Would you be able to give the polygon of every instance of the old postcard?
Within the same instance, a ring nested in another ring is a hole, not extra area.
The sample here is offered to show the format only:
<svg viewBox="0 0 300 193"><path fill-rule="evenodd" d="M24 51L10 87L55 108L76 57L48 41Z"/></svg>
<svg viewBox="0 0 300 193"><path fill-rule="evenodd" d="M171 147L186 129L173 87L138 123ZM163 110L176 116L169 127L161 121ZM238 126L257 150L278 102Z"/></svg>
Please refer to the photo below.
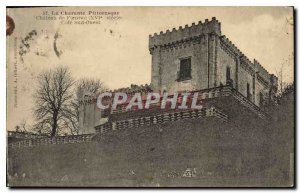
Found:
<svg viewBox="0 0 300 193"><path fill-rule="evenodd" d="M294 187L294 140L295 122L294 51L294 7L22 7L8 7L6 16L7 60L7 186L12 187Z"/></svg>

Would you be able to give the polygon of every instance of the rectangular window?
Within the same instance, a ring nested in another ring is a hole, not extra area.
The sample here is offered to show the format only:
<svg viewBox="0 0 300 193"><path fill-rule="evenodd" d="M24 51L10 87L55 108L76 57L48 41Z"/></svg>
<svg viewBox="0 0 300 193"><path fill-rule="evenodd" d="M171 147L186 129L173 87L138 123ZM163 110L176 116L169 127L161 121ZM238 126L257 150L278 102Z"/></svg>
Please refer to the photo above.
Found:
<svg viewBox="0 0 300 193"><path fill-rule="evenodd" d="M251 100L252 97L250 91L250 85L251 84L247 83L247 99L250 100Z"/></svg>
<svg viewBox="0 0 300 193"><path fill-rule="evenodd" d="M264 100L263 94L261 91L259 94L259 105L260 107L263 106Z"/></svg>
<svg viewBox="0 0 300 193"><path fill-rule="evenodd" d="M230 68L228 65L226 68L226 82L230 80L231 80L230 69Z"/></svg>
<svg viewBox="0 0 300 193"><path fill-rule="evenodd" d="M232 87L233 87L233 82L231 78L231 70L229 66L227 66L226 69L226 85L228 85Z"/></svg>
<svg viewBox="0 0 300 193"><path fill-rule="evenodd" d="M180 69L178 75L178 81L181 81L191 79L191 58L185 58L180 60Z"/></svg>

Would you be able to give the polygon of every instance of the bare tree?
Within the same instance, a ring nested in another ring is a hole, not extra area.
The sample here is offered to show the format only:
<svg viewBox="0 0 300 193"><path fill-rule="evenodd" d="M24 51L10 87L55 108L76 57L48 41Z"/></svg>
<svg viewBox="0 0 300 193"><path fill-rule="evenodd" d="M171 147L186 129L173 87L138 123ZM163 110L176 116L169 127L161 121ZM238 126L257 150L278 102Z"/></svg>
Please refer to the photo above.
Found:
<svg viewBox="0 0 300 193"><path fill-rule="evenodd" d="M276 75L278 78L278 94L281 95L285 89L285 87L286 87L292 83L288 83L285 78L287 78L283 75L284 70L290 65L293 65L293 62L294 52L290 55L289 55L287 59L282 59L281 66L279 70L275 69L276 73Z"/></svg>
<svg viewBox="0 0 300 193"><path fill-rule="evenodd" d="M24 132L28 132L28 129L29 125L28 127L27 122L24 118L20 123L20 127Z"/></svg>
<svg viewBox="0 0 300 193"><path fill-rule="evenodd" d="M78 80L77 83L77 93L84 90L85 91L90 93L91 94L95 94L95 93L103 91L107 89L103 82L99 79L81 78L83 79Z"/></svg>
<svg viewBox="0 0 300 193"><path fill-rule="evenodd" d="M69 72L67 68L58 67L59 68L41 73L38 77L38 87L34 95L35 101L35 105L34 114L37 121L38 121L35 127L44 132L48 132L52 137L56 135L60 129L65 128L72 125L76 123L74 119L75 115L74 114L73 105L72 107L74 93L72 92L72 88L74 81Z"/></svg>

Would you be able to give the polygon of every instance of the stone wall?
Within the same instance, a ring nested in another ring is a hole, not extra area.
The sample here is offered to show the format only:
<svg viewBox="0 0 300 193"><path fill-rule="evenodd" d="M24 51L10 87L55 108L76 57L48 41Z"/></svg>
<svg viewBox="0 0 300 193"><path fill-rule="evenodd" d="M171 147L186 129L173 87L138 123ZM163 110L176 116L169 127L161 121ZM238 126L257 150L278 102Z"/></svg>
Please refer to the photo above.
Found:
<svg viewBox="0 0 300 193"><path fill-rule="evenodd" d="M268 157L267 146L264 145L266 137L263 129L236 127L213 118L198 120L187 120L155 126L149 126L120 130L103 135L94 142L73 144L57 144L16 149L10 149L8 157L8 182L10 186L120 186L246 186L268 186L268 176L264 174L268 168L267 161ZM183 175L189 167L196 171L194 177L187 177ZM258 137L249 138L250 134Z"/></svg>

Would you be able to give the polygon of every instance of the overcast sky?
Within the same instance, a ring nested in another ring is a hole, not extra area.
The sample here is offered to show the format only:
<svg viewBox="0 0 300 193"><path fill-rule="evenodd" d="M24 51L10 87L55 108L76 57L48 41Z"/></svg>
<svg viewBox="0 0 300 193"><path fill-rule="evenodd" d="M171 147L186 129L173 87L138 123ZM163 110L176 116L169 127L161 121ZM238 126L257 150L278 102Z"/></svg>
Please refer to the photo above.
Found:
<svg viewBox="0 0 300 193"><path fill-rule="evenodd" d="M113 89L128 86L132 84L149 84L151 79L151 58L148 48L148 42L149 34L183 26L186 24L190 25L194 22L202 21L216 17L221 23L222 34L228 37L252 62L255 57L270 73L276 73L284 62L283 76L285 82L293 82L293 15L292 8L280 7L170 7L127 8L113 7L64 8L41 8L19 9L9 9L8 14L13 18L16 27L12 35L8 37L8 71L7 75L8 81L8 129L10 130L23 119L31 120L33 103L32 94L36 75L41 71L61 65L70 67L73 76L77 78L86 77L99 78L109 87ZM58 20L50 20L44 21L36 20L36 16L40 16L44 10L51 11L118 11L122 18L118 20L101 19L101 24L87 25L60 25ZM13 91L14 84L13 69L15 48L14 44L16 39L19 47L23 38L32 30L37 30L37 36L30 42L30 50L25 54L17 59L18 77L18 94L17 98L18 108L14 108ZM56 42L57 49L63 53L58 58L54 51L54 36L57 31L60 36Z"/></svg>

